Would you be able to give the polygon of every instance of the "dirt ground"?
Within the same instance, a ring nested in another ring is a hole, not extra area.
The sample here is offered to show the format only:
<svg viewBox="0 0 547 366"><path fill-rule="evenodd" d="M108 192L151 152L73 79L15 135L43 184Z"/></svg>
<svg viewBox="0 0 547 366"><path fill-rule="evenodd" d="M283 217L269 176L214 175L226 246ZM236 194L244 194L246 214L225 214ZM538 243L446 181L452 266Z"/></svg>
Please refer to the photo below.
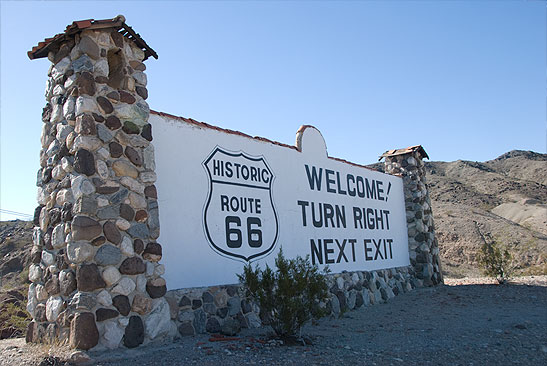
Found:
<svg viewBox="0 0 547 366"><path fill-rule="evenodd" d="M182 338L169 343L150 345L131 350L119 350L103 354L90 353L92 365L111 366L162 365L330 365L547 365L547 276L519 278L507 285L496 285L491 279L447 279L444 286L418 289L395 298L386 303L350 312L337 319L323 319L316 325L305 326L304 333L313 344L287 345L271 340L268 328L244 331L234 339L213 340L209 335ZM22 339L0 341L0 365L54 365L54 361L42 363L48 352L65 360L71 352L61 347L50 348L42 345L26 345Z"/></svg>

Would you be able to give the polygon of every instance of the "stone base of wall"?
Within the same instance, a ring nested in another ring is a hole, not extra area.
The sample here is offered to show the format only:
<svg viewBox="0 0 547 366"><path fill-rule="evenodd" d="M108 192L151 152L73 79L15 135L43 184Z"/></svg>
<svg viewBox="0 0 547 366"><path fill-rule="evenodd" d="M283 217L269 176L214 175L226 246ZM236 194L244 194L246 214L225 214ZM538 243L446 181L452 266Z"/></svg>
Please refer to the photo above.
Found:
<svg viewBox="0 0 547 366"><path fill-rule="evenodd" d="M173 290L167 292L165 297L170 306L171 317L176 323L180 335L185 336L206 333L222 333L230 335L236 334L240 328L257 328L262 326L259 306L247 300L240 285L226 285L209 287ZM394 297L424 285L422 280L415 278L410 267L400 267L396 268L366 272L362 271L334 274L328 275L328 284L330 297L326 304L327 310L331 316L336 317L345 312L376 304L383 303Z"/></svg>

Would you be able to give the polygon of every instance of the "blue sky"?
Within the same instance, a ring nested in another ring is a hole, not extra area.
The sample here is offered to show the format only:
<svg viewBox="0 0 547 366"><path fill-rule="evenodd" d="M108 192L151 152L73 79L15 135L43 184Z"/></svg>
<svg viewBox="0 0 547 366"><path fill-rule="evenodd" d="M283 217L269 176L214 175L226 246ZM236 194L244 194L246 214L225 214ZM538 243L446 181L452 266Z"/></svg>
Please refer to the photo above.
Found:
<svg viewBox="0 0 547 366"><path fill-rule="evenodd" d="M312 123L325 137L329 155L364 164L375 162L380 154L389 149L422 144L433 160L489 160L515 148L546 153L546 18L545 1L445 1L257 2L107 1L103 2L1 1L1 56L0 205L2 209L31 214L36 204L35 176L39 165L41 110L45 103L43 93L50 62L46 59L29 61L26 52L40 41L60 32L74 20L111 18L123 13L128 22L160 56L147 61L149 105L153 109L292 144L299 125ZM0 214L0 219L14 219L11 215Z"/></svg>

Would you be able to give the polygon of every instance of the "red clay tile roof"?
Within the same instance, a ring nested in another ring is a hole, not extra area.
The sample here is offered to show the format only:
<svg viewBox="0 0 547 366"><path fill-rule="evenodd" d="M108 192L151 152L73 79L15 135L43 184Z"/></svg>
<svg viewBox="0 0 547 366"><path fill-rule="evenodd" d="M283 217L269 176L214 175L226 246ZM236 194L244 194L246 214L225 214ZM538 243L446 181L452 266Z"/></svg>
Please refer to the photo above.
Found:
<svg viewBox="0 0 547 366"><path fill-rule="evenodd" d="M157 59L158 57L157 53L151 48L147 44L138 33L135 33L132 28L125 23L125 17L120 15L112 19L98 20L91 19L76 21L66 27L65 31L43 41L38 43L38 45L33 47L27 54L30 59L34 59L46 57L50 50L54 49L60 43L70 38L85 29L99 29L112 28L116 30L125 37L133 41L140 48L144 51L145 55L144 60L151 56Z"/></svg>
<svg viewBox="0 0 547 366"><path fill-rule="evenodd" d="M385 157L389 157L393 156L402 155L414 152L417 152L422 156L420 157L429 159L429 157L424 148L420 145L414 145L416 146L406 147L408 148L389 150L387 151L379 157L379 161L380 160Z"/></svg>

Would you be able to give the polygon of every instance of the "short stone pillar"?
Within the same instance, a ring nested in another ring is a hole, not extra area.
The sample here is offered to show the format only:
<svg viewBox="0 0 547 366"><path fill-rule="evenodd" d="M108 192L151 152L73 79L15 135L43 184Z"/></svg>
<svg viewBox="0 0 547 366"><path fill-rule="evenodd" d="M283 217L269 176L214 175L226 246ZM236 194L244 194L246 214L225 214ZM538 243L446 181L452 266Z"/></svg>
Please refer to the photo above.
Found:
<svg viewBox="0 0 547 366"><path fill-rule="evenodd" d="M443 278L439 253L438 243L435 234L435 229L431 204L426 181L426 174L423 159L429 158L423 147L418 145L404 149L386 151L380 158L385 158L385 173L402 177L403 181L408 234L409 250L411 267L418 282L417 285L432 286L443 282Z"/></svg>
<svg viewBox="0 0 547 366"><path fill-rule="evenodd" d="M40 167L37 177L39 207L35 211L32 258L29 274L28 310L33 319L28 328L27 342L69 342L70 346L78 349L132 347L169 333L172 328L168 304L164 297L167 285L162 277L164 266L158 263L162 255L162 247L155 241L159 236L159 223L154 154L148 104L144 59L157 54L126 23L122 15L113 19L77 21L67 27L65 31L40 43L28 53L30 59L46 57L51 61L45 93L47 103L42 113L43 129L41 140Z"/></svg>

